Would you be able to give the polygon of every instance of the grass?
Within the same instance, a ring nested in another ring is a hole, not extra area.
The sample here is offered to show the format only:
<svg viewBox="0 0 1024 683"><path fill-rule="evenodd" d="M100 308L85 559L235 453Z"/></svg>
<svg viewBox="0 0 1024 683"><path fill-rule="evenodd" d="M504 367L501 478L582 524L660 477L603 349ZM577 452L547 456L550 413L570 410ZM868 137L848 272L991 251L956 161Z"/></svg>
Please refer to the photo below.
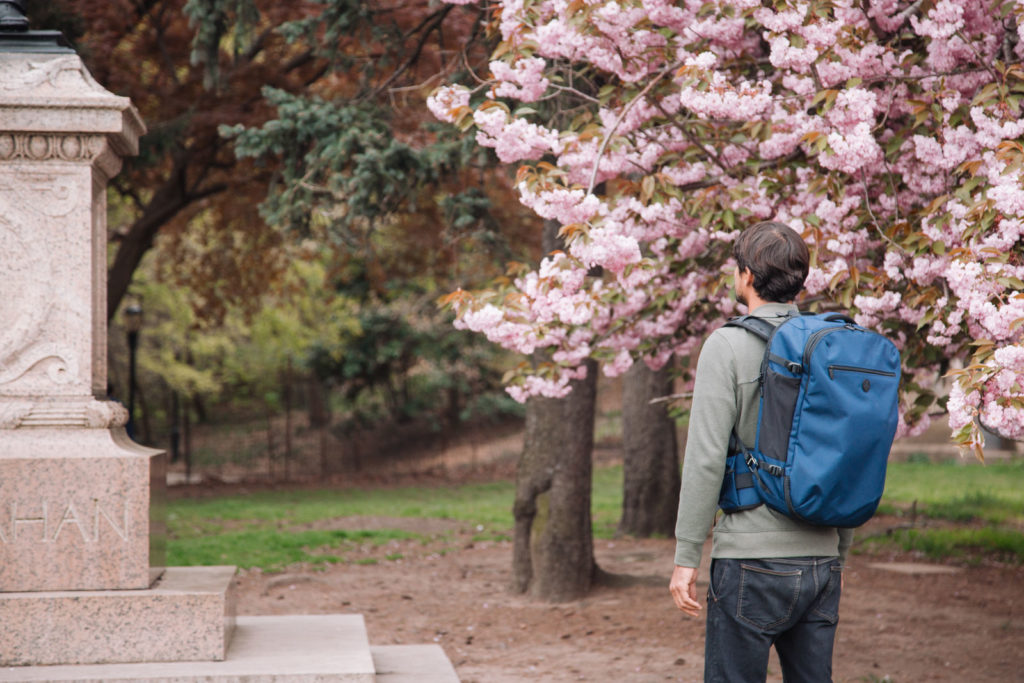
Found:
<svg viewBox="0 0 1024 683"><path fill-rule="evenodd" d="M932 559L956 559L968 562L976 562L986 558L1024 564L1024 462L992 463L983 466L977 463L953 461L937 464L916 461L889 464L885 492L879 513L906 517L912 509L927 520L940 520L946 525L894 530L886 534L864 539L860 546L871 551L891 547L921 553Z"/></svg>
<svg viewBox="0 0 1024 683"><path fill-rule="evenodd" d="M200 501L175 501L169 505L169 523L173 533L189 535L192 529L212 532L231 523L243 523L255 528L271 528L284 523L294 525L314 522L319 520L358 515L454 519L488 525L511 526L511 506L515 486L510 482L491 483L449 488L412 488L369 490L329 490L265 492Z"/></svg>
<svg viewBox="0 0 1024 683"><path fill-rule="evenodd" d="M168 544L168 562L171 566L208 565L234 565L246 568L259 567L269 571L279 570L288 565L302 562L319 565L346 561L349 556L361 552L366 545L381 546L395 539L418 538L418 535L396 530L324 530L284 531L276 529L258 529L244 531L170 538ZM360 557L352 560L357 563L376 558ZM398 558L388 555L389 560Z"/></svg>
<svg viewBox="0 0 1024 683"><path fill-rule="evenodd" d="M883 536L874 536L862 540L862 548L869 550L876 550L894 545L904 550L918 552L929 558L938 560L951 559L964 561L970 564L976 564L986 559L1020 564L1024 559L1024 535L1020 531L998 527L972 528L899 529Z"/></svg>
<svg viewBox="0 0 1024 683"><path fill-rule="evenodd" d="M1007 497L979 491L960 496L954 500L931 503L927 506L927 513L929 517L961 522L981 521L997 524L1024 524L1024 502Z"/></svg>
<svg viewBox="0 0 1024 683"><path fill-rule="evenodd" d="M391 540L418 537L398 530L354 531L330 530L322 531L295 530L296 526L337 518L361 515L409 518L433 518L463 521L475 526L474 542L509 540L513 526L512 506L515 492L514 482L507 481L442 488L402 488L370 490L329 490L264 492L213 499L172 501L168 505L168 562L173 565L208 565L231 564L274 571L299 561L320 564L346 562L365 564L401 559L393 554L380 557L354 557L357 548L369 544L381 546ZM613 535L621 512L622 467L595 469L591 511L596 538L609 538Z"/></svg>
<svg viewBox="0 0 1024 683"><path fill-rule="evenodd" d="M178 500L168 503L168 560L171 565L230 564L276 570L297 562L324 564L338 562L371 563L400 560L400 554L385 545L397 540L437 540L393 529L368 531L306 530L298 528L318 521L359 515L410 518L433 518L463 521L475 529L473 541L498 541L512 538L514 482L502 481L441 488L406 487L371 490L327 490L262 492L207 500ZM1024 462L979 464L890 463L881 513L905 516L915 503L918 516L946 521L945 528L914 528L859 541L865 548L876 549L893 546L935 557L974 559L984 556L1024 563ZM602 467L593 471L592 516L595 538L612 538L621 514L622 467Z"/></svg>
<svg viewBox="0 0 1024 683"><path fill-rule="evenodd" d="M931 518L957 522L981 522L1024 527L1024 462L981 464L962 464L955 461L938 464L912 463L891 463L888 468L885 492L880 512L899 515L907 513L916 502L918 512Z"/></svg>
<svg viewBox="0 0 1024 683"><path fill-rule="evenodd" d="M997 515L992 521L1002 522L1013 517L1024 520L1024 461L981 464L970 462L951 461L937 464L916 462L892 463L888 466L884 502L910 505L914 501L938 514L960 514L957 508L973 508L978 515Z"/></svg>

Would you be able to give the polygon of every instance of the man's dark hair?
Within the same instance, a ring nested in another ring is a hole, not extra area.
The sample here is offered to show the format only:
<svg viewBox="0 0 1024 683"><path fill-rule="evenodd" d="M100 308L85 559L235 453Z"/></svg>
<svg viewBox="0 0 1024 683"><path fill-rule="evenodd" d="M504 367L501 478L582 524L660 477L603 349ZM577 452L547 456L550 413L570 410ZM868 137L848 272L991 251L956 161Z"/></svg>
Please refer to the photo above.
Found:
<svg viewBox="0 0 1024 683"><path fill-rule="evenodd" d="M749 268L754 277L753 286L759 296L767 302L788 302L793 300L802 288L809 271L809 250L801 236L787 225L772 221L766 221L754 225L743 231L733 246L733 255L741 272Z"/></svg>

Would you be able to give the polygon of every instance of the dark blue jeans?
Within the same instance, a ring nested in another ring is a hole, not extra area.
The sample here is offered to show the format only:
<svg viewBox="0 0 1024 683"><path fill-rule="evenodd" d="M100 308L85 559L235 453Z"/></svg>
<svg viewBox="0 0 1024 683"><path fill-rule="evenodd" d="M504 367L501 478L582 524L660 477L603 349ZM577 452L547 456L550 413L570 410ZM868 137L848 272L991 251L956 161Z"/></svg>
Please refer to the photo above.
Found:
<svg viewBox="0 0 1024 683"><path fill-rule="evenodd" d="M838 558L787 558L766 560L713 559L708 597L705 655L705 683L752 683L765 681L771 645L776 646L785 683L827 683L831 681L833 648L840 597L840 565Z"/></svg>

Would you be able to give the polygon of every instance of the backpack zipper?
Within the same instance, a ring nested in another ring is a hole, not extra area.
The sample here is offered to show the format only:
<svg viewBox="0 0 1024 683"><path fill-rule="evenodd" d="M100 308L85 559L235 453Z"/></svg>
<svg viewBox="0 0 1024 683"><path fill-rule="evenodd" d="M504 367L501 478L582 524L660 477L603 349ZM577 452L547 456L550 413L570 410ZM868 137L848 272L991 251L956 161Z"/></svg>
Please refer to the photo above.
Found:
<svg viewBox="0 0 1024 683"><path fill-rule="evenodd" d="M871 374L892 377L896 376L894 372L884 371L875 369L851 366L839 365L830 365L828 368L828 372L830 379L835 379L835 371L843 371L856 372L866 374Z"/></svg>
<svg viewBox="0 0 1024 683"><path fill-rule="evenodd" d="M815 347L826 334L842 329L847 326L837 326L833 327L824 328L815 332L809 337L805 347L802 360L802 364L806 367L810 367L810 359Z"/></svg>

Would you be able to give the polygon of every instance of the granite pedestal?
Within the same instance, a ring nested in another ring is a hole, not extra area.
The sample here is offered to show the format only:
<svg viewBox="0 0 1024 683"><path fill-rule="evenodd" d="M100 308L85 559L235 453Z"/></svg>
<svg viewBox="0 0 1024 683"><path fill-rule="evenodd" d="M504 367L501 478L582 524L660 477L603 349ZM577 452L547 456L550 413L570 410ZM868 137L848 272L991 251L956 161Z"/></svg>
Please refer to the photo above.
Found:
<svg viewBox="0 0 1024 683"><path fill-rule="evenodd" d="M107 184L120 169L123 155L136 154L144 126L130 100L114 95L95 82L79 58L68 46L20 35L13 41L0 29L0 280L5 290L0 303L0 666L200 659L222 660L232 632L234 610L231 587L234 568L165 569L162 495L166 480L164 452L134 444L126 434L127 410L107 397Z"/></svg>
<svg viewBox="0 0 1024 683"><path fill-rule="evenodd" d="M6 665L85 664L126 662L223 661L235 624L235 600L232 585L235 567L223 567L173 567L168 569L152 588L143 590L22 592L0 594L0 660Z"/></svg>
<svg viewBox="0 0 1024 683"><path fill-rule="evenodd" d="M41 591L146 589L153 583L164 565L163 479L166 475L162 453L130 442L121 430L39 428L0 431L0 601L7 592Z"/></svg>

